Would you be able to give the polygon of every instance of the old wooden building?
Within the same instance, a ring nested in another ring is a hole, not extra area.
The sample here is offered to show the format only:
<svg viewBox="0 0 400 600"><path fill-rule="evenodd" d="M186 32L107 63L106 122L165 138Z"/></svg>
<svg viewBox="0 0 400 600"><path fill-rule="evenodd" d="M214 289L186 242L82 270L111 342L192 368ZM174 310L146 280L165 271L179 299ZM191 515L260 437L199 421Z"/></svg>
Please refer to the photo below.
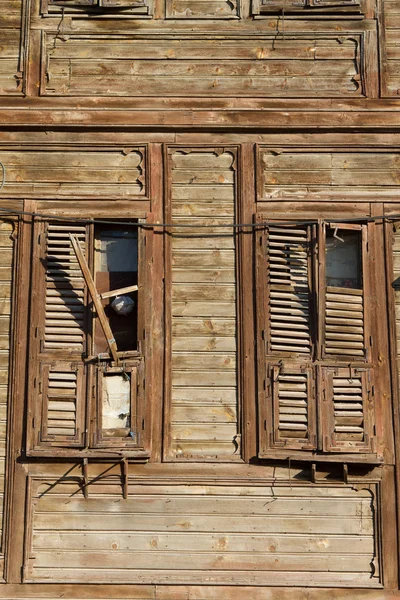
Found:
<svg viewBox="0 0 400 600"><path fill-rule="evenodd" d="M400 303L400 0L0 0L0 480L1 494L0 599L184 600L381 599L396 597L399 586L400 426L399 419Z"/></svg>

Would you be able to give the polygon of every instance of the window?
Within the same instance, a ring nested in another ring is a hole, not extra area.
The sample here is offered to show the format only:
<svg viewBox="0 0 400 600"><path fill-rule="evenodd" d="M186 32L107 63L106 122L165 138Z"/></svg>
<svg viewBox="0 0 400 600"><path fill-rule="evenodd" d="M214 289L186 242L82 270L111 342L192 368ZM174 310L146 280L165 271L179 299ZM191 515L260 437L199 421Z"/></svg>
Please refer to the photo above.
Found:
<svg viewBox="0 0 400 600"><path fill-rule="evenodd" d="M96 454L96 449L124 450L142 456L146 448L144 380L145 369L143 304L143 256L141 239L146 234L133 225L88 225L41 222L35 225L31 314L32 320L29 409L27 450L31 453L45 453L55 448L66 454Z"/></svg>
<svg viewBox="0 0 400 600"><path fill-rule="evenodd" d="M368 287L368 226L364 224L323 223L287 226L271 223L258 231L258 305L260 337L260 371L262 382L260 409L261 422L260 435L260 457L287 455L287 450L297 450L315 457L326 452L351 455L363 453L371 455L375 452L374 426L373 371L368 323L368 309L366 291Z"/></svg>

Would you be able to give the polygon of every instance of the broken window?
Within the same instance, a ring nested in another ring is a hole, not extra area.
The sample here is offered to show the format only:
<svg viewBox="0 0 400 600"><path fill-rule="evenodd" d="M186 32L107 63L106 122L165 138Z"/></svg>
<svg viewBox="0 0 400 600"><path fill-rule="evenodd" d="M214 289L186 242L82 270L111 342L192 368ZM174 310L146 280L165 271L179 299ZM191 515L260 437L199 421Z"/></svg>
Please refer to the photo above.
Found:
<svg viewBox="0 0 400 600"><path fill-rule="evenodd" d="M144 370L145 358L143 352L144 326L140 310L139 293L141 265L144 260L139 251L139 238L145 232L139 232L137 225L88 225L40 222L36 224L37 240L34 256L32 311L32 354L31 371L32 391L29 404L30 415L27 446L30 452L42 452L52 446L71 450L104 447L131 448L133 452L143 452L145 443L144 426Z"/></svg>

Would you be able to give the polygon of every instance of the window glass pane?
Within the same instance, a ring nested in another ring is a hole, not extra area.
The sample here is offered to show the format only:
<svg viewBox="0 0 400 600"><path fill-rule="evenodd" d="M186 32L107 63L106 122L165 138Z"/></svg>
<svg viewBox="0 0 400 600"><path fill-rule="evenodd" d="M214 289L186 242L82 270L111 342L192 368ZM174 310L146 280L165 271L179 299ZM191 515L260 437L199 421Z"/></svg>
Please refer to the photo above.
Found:
<svg viewBox="0 0 400 600"><path fill-rule="evenodd" d="M137 271L137 230L115 229L117 230L104 230L99 232L99 242L96 249L96 261L98 266L97 270L100 272L128 272Z"/></svg>
<svg viewBox="0 0 400 600"><path fill-rule="evenodd" d="M361 289L362 285L361 268L361 254L360 249L361 235L361 231L351 231L338 229L335 237L333 229L327 229L326 240L326 286Z"/></svg>
<svg viewBox="0 0 400 600"><path fill-rule="evenodd" d="M103 436L108 437L127 437L130 433L131 408L130 403L131 386L129 377L125 377L121 374L103 375L102 392L102 424Z"/></svg>

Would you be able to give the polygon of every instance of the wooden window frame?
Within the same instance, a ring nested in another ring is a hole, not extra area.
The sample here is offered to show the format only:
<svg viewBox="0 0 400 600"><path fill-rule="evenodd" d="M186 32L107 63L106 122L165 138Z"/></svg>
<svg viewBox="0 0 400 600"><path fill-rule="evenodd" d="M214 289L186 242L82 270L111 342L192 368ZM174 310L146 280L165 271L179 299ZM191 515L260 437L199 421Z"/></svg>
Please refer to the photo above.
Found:
<svg viewBox="0 0 400 600"><path fill-rule="evenodd" d="M370 227L363 223L335 223L316 220L315 225L305 220L314 229L315 241L311 246L313 255L309 269L313 282L314 310L310 310L310 329L313 340L313 351L309 355L290 352L274 352L270 349L268 336L269 302L266 243L268 226L275 227L282 222L268 219L267 215L257 214L256 221L259 225L255 231L256 291L257 319L257 358L259 406L259 442L258 457L262 459L293 459L293 460L379 463L383 462L383 456L377 454L376 434L374 424L374 402L373 385L365 384L366 372L372 382L374 366L371 361L371 329L368 300L366 290L370 280L367 232ZM361 262L364 303L364 343L366 350L363 356L355 355L326 354L324 350L325 334L325 246L324 239L326 226L361 231L362 236ZM326 380L327 374L335 369L341 371L363 373L363 405L365 440L361 443L342 443L335 438L332 418L333 398L329 399L329 387ZM311 385L308 394L308 429L306 439L312 443L299 439L289 440L279 433L277 419L277 401L273 380L278 369L291 374L310 372ZM293 220L293 226L301 226L301 222ZM285 220L285 225L290 226L290 220Z"/></svg>
<svg viewBox="0 0 400 600"><path fill-rule="evenodd" d="M33 225L33 243L37 244L32 256L31 321L26 452L28 456L46 456L85 457L89 456L112 457L119 453L133 458L149 458L149 441L147 433L148 419L145 418L146 407L145 388L145 369L146 357L145 340L150 335L146 330L146 321L144 312L148 293L146 289L149 282L146 273L146 254L145 231L138 227L138 308L137 349L117 353L117 364L113 359L109 351L93 357L93 322L97 316L92 312L90 294L85 286L85 335L86 341L83 352L44 348L43 342L45 321L44 316L43 291L46 287L46 227L54 222L50 219L36 221ZM139 440L103 438L100 431L101 423L100 405L98 379L106 369L130 372L137 370L137 390L135 408L137 427L140 432ZM76 424L77 434L75 438L49 437L46 430L47 401L43 396L44 376L47 368L54 368L58 365L61 370L76 367L80 373L79 396L79 409L76 414ZM87 263L92 273L94 268L94 246L95 242L94 225L90 223L87 227ZM138 219L138 223L146 221ZM107 225L112 228L112 223ZM73 220L69 225L73 226Z"/></svg>
<svg viewBox="0 0 400 600"><path fill-rule="evenodd" d="M96 367L92 375L97 380L90 386L93 391L91 412L93 416L91 420L94 425L92 432L92 437L91 446L94 448L121 448L125 449L140 448L145 446L143 438L145 434L144 423L144 361L138 361L125 367L107 367L109 366ZM136 433L136 439L117 437L109 437L103 435L102 421L102 394L103 380L105 376L126 373L130 378L130 386L131 390L130 401L130 416L134 415L134 426L131 425L131 431Z"/></svg>

